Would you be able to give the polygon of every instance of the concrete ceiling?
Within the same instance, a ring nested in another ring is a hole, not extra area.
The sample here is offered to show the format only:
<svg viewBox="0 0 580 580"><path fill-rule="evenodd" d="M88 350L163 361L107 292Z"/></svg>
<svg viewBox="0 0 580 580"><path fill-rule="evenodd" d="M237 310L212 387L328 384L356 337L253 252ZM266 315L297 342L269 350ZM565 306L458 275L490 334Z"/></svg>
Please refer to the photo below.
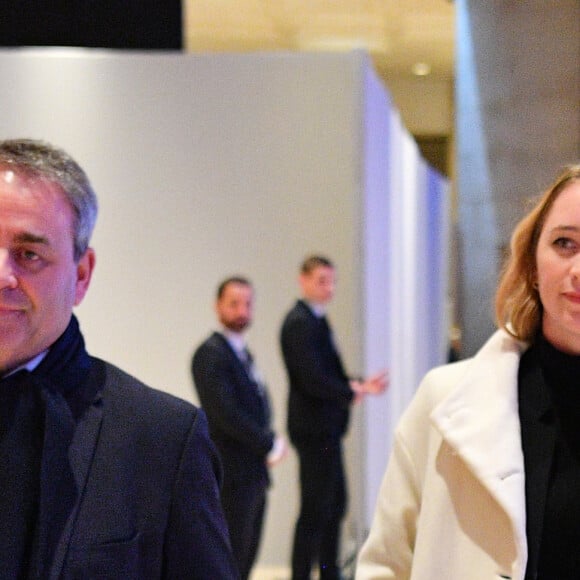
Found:
<svg viewBox="0 0 580 580"><path fill-rule="evenodd" d="M452 81L454 77L455 7L451 0L184 0L185 49L194 52L233 52L256 51L337 51L365 48L371 54L377 71L385 81L415 78L411 68L417 63L426 63L432 69L429 78L439 81Z"/></svg>

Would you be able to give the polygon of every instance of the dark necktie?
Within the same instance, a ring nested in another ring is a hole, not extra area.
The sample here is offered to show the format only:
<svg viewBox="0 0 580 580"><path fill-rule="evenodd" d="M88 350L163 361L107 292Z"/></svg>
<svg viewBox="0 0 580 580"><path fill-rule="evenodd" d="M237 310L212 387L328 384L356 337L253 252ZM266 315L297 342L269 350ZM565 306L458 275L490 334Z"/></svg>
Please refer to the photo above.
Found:
<svg viewBox="0 0 580 580"><path fill-rule="evenodd" d="M252 354L247 348L244 348L240 357L247 373L256 386L256 389L260 398L267 424L270 422L270 407L265 387L256 371Z"/></svg>
<svg viewBox="0 0 580 580"><path fill-rule="evenodd" d="M240 358L245 369L249 377L254 380L253 358L250 352L246 347L240 351Z"/></svg>

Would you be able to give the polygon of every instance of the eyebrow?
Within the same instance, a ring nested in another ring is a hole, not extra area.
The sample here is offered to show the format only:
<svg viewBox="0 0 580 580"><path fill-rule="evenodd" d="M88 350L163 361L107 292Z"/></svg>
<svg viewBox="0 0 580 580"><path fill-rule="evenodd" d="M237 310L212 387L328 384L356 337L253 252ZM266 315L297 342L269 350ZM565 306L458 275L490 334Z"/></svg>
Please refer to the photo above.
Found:
<svg viewBox="0 0 580 580"><path fill-rule="evenodd" d="M551 229L552 232L563 231L569 231L576 232L580 231L580 227L579 226L567 225L558 225Z"/></svg>
<svg viewBox="0 0 580 580"><path fill-rule="evenodd" d="M26 243L39 244L47 246L51 246L49 240L44 236L38 235L28 232L23 232L16 235L14 240L19 243Z"/></svg>

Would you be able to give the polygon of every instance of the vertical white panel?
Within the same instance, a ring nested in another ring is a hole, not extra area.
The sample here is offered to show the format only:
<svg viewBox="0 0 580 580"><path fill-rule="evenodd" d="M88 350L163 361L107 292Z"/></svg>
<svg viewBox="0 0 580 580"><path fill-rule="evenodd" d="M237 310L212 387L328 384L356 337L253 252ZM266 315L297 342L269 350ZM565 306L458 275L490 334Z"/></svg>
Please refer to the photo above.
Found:
<svg viewBox="0 0 580 580"><path fill-rule="evenodd" d="M365 189L362 201L364 205L364 221L362 232L364 243L364 285L363 289L364 305L365 372L369 374L391 366L390 351L391 338L389 305L391 301L390 271L392 267L393 254L391 245L390 206L391 201L390 176L392 169L391 151L393 147L391 140L391 105L388 94L374 72L369 68L366 73L365 83L364 114L365 144L363 164ZM364 539L366 524L374 507L374 501L386 462L390 444L391 426L389 420L389 394L365 402L364 410L365 426L362 440L365 458L364 473L360 479L361 489L364 485L365 493L360 496L364 503L361 508L362 520L358 530L360 540Z"/></svg>
<svg viewBox="0 0 580 580"><path fill-rule="evenodd" d="M448 208L446 198L432 199L431 171L421 157L416 144L402 123L399 113L390 106L388 95L379 93L371 84L367 84L368 97L366 166L367 170L366 209L367 255L365 276L367 361L367 371L376 370L376 361L386 358L391 378L389 391L378 400L370 399L365 404L366 483L365 488L365 527L370 525L378 491L391 448L393 430L412 397L424 373L432 366L445 361L440 354L446 351L447 333L443 331L446 308L447 269L441 267L447 255ZM386 302L381 302L380 295L389 297ZM373 178L381 175L380 186ZM378 344L373 341L377 336L382 341ZM383 100L382 107L374 99Z"/></svg>

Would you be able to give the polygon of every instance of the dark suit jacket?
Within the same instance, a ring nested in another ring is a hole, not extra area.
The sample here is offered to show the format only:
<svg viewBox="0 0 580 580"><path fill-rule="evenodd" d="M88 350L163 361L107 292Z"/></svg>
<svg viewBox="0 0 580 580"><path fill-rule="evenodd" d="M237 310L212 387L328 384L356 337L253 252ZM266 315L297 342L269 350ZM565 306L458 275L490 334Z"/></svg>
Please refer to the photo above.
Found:
<svg viewBox="0 0 580 580"><path fill-rule="evenodd" d="M209 438L204 414L189 403L149 388L110 364L92 358L89 380L96 386L97 396L78 424L69 453L71 467L80 492L78 502L70 508L70 515L56 549L50 578L75 579L179 579L238 578L219 501L216 456Z"/></svg>
<svg viewBox="0 0 580 580"><path fill-rule="evenodd" d="M336 441L342 437L346 431L349 417L349 409L353 394L340 357L333 343L331 333L325 319L317 318L305 302L299 300L286 316L281 331L281 346L290 386L288 409L288 430L293 443L305 443L324 440Z"/></svg>
<svg viewBox="0 0 580 580"><path fill-rule="evenodd" d="M248 373L239 358L223 335L215 332L197 348L192 360L192 370L194 381L202 406L208 417L211 436L222 456L226 477L255 480L259 478L264 485L269 482L265 458L272 447L274 440L274 434L270 427L269 403L265 392L261 396L256 382Z"/></svg>

